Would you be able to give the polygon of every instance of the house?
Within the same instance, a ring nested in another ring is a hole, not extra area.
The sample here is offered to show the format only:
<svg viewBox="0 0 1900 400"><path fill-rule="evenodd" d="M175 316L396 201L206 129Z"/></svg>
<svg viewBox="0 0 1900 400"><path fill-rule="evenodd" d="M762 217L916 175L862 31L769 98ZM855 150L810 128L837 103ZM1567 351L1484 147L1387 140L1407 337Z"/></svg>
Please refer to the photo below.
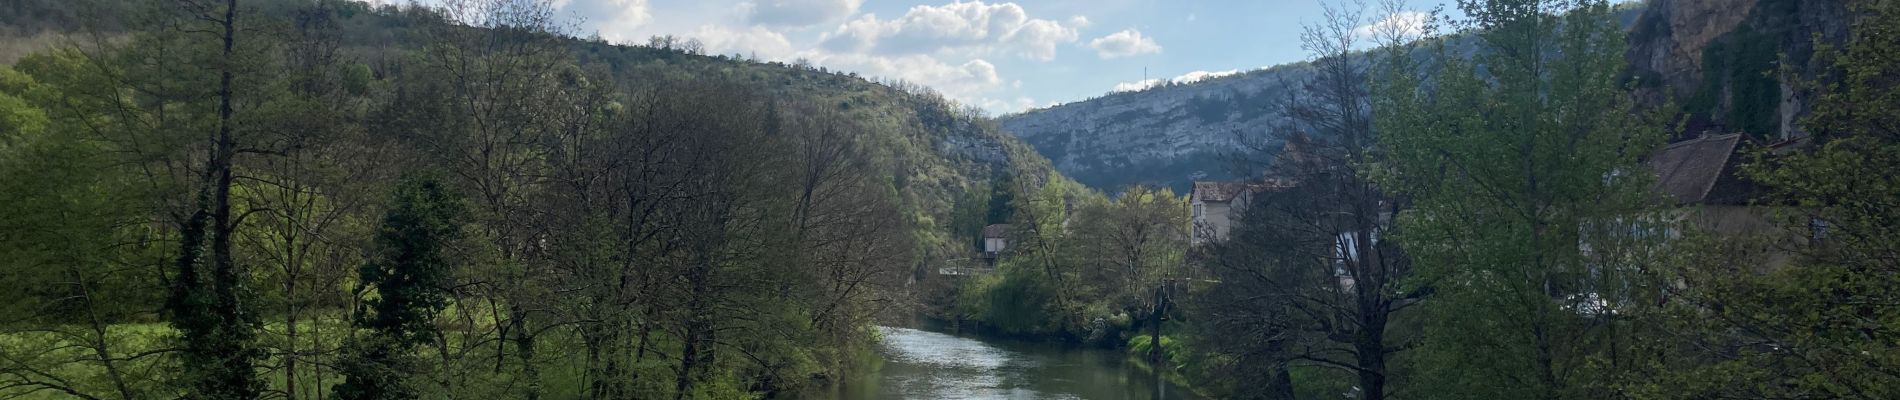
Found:
<svg viewBox="0 0 1900 400"><path fill-rule="evenodd" d="M1234 206L1232 201L1242 193L1245 184L1234 182L1195 181L1189 199L1191 210L1191 222L1190 243L1196 246L1216 240L1224 239L1237 218L1233 214Z"/></svg>
<svg viewBox="0 0 1900 400"><path fill-rule="evenodd" d="M1240 220L1240 215L1257 195L1269 190L1288 187L1291 183L1276 179L1268 179L1258 183L1238 182L1195 181L1190 195L1191 215L1190 244L1196 246L1207 243L1224 240L1234 224Z"/></svg>
<svg viewBox="0 0 1900 400"><path fill-rule="evenodd" d="M993 224L985 227L982 232L983 238L983 251L982 257L993 264L995 259L1008 247L1009 234L1011 230L1011 225L1007 224Z"/></svg>
<svg viewBox="0 0 1900 400"><path fill-rule="evenodd" d="M1766 189L1749 181L1737 173L1743 157L1741 150L1749 140L1741 133L1705 134L1697 138L1670 144L1652 155L1647 164L1657 173L1656 190L1675 207L1679 221L1713 235L1734 237L1782 230L1770 214L1774 207L1756 202L1766 194ZM1769 254L1764 266L1785 265L1789 260L1788 253L1776 251ZM1770 147L1771 150L1785 150L1798 146L1801 141L1788 141ZM1800 239L1798 233L1782 239ZM1816 230L1825 225L1819 221L1815 221Z"/></svg>
<svg viewBox="0 0 1900 400"><path fill-rule="evenodd" d="M1691 211L1688 222L1706 231L1731 234L1763 231L1775 228L1750 202L1764 193L1762 189L1739 176L1737 170L1741 161L1739 151L1745 141L1742 133L1717 135L1706 134L1698 138L1671 144L1654 154L1648 164L1657 174L1656 189L1672 204Z"/></svg>

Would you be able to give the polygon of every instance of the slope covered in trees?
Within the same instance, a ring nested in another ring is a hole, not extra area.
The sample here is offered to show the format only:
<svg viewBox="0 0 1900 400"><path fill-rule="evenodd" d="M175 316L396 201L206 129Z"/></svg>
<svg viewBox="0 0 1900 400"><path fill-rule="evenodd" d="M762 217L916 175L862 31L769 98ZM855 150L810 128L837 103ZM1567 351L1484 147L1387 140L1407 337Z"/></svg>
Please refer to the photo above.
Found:
<svg viewBox="0 0 1900 400"><path fill-rule="evenodd" d="M928 89L793 66L703 55L692 42L662 37L643 47L576 39L544 1L450 0L436 8L382 7L336 0L13 2L7 22L15 34L68 33L0 71L0 195L10 207L0 217L4 312L0 396L38 398L731 398L805 390L841 376L869 351L873 321L911 306L914 280L940 260L969 250L951 212L972 192L985 204L997 178L1032 187L1051 178L1047 163L971 109L959 108Z"/></svg>

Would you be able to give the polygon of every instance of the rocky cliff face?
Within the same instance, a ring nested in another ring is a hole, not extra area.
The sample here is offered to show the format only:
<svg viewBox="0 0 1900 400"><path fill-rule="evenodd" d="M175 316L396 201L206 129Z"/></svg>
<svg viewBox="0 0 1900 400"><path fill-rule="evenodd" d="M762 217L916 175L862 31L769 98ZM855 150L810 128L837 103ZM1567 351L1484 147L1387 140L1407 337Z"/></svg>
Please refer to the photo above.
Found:
<svg viewBox="0 0 1900 400"><path fill-rule="evenodd" d="M1631 29L1627 56L1640 103L1654 108L1672 100L1680 108L1688 127L1682 134L1691 137L1704 131L1745 132L1759 140L1773 141L1800 136L1796 124L1807 113L1814 94L1803 82L1815 80L1823 67L1814 59L1816 41L1839 43L1845 38L1849 20L1843 0L1653 0Z"/></svg>
<svg viewBox="0 0 1900 400"><path fill-rule="evenodd" d="M1280 118L1272 108L1270 99L1283 95L1289 80L1310 72L1304 64L1294 64L1206 80L1190 84L1159 87L1137 92L1116 93L1085 101L999 118L1002 127L1030 144L1068 176L1093 187L1111 190L1122 185L1139 183L1168 186L1182 192L1191 180L1203 177L1223 177L1228 175L1220 153L1233 147L1238 134L1256 133Z"/></svg>
<svg viewBox="0 0 1900 400"><path fill-rule="evenodd" d="M1843 0L1650 0L1644 8L1627 10L1620 19L1629 25L1629 76L1640 104L1654 108L1674 103L1686 121L1683 137L1692 137L1706 130L1749 133L1758 140L1773 141L1801 135L1795 124L1806 114L1814 94L1799 83L1813 79L1821 69L1814 60L1814 37L1837 43L1845 38L1849 19ZM1001 127L1027 141L1064 173L1096 188L1109 189L1132 183L1160 184L1183 190L1192 179L1230 177L1219 154L1234 149L1236 134L1257 134L1281 120L1270 100L1285 95L1286 84L1312 72L1302 63L1193 83L1108 96L1000 118Z"/></svg>

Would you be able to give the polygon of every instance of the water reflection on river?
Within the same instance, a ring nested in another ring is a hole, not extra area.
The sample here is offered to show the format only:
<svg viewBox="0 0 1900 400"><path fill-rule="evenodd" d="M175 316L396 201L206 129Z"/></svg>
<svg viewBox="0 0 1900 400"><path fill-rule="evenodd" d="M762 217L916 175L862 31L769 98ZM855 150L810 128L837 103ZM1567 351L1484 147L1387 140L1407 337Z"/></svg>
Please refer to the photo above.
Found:
<svg viewBox="0 0 1900 400"><path fill-rule="evenodd" d="M823 397L849 399L1155 399L1156 391L1152 376L1130 364L1124 355L1114 351L1041 343L1033 343L961 336L906 328L881 328L884 340L881 344L882 363ZM1195 399L1187 390L1171 384L1164 384L1161 399Z"/></svg>

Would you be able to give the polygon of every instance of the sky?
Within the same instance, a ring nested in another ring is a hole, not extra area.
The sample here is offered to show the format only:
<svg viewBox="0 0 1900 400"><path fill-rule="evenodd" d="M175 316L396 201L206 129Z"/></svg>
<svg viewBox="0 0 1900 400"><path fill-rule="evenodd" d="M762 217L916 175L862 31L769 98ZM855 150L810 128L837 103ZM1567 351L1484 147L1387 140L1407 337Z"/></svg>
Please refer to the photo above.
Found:
<svg viewBox="0 0 1900 400"><path fill-rule="evenodd" d="M550 0L563 16L578 20L581 36L598 35L614 43L641 44L650 36L667 34L701 40L708 54L739 54L763 60L791 62L802 59L830 69L885 79L899 79L933 87L952 99L997 115L1085 99L1166 80L1185 81L1307 60L1298 40L1302 25L1321 22L1323 1L1338 3L1342 0L633 0ZM1364 24L1407 24L1416 14L1385 15L1368 6ZM1428 10L1443 0L1406 0L1412 10Z"/></svg>

